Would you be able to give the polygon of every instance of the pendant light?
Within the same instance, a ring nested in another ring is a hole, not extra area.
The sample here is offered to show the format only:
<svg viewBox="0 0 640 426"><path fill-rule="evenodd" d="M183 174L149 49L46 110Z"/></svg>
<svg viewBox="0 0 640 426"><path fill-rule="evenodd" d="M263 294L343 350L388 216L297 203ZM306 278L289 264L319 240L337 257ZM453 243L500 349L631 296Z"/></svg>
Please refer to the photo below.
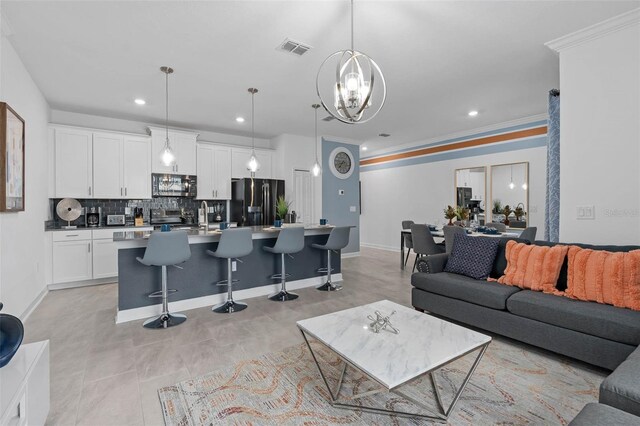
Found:
<svg viewBox="0 0 640 426"><path fill-rule="evenodd" d="M315 122L314 120L315 130L314 146L315 154L315 162L311 170L314 177L318 177L322 171L321 166L318 160L318 136L317 125L318 121L317 112L318 108L322 105L318 104L313 104L311 108L314 108L315 114Z"/></svg>
<svg viewBox="0 0 640 426"><path fill-rule="evenodd" d="M248 91L252 95L251 110L252 137L252 152L248 162L247 163L247 170L251 171L252 177L260 169L260 165L257 159L255 152L255 130L254 121L255 123L254 116L254 96L259 90L255 88L249 88Z"/></svg>
<svg viewBox="0 0 640 426"><path fill-rule="evenodd" d="M515 187L515 185L513 181L513 165L511 165L511 176L509 185L509 189L513 190Z"/></svg>
<svg viewBox="0 0 640 426"><path fill-rule="evenodd" d="M372 119L381 109L386 99L386 85L384 77L377 63L367 55L354 49L354 23L353 0L351 0L351 49L339 51L327 57L321 65L316 78L316 89L322 105L330 115L344 123L351 124L363 123ZM320 88L321 84L320 80L325 70L332 71L328 64L336 61L335 73L330 93L327 89L324 99ZM378 104L376 108L372 108L374 94ZM332 102L325 102L329 97L333 97ZM374 83L379 79L379 84L374 87Z"/></svg>
<svg viewBox="0 0 640 426"><path fill-rule="evenodd" d="M168 84L168 80L169 74L171 74L175 71L170 67L164 66L159 69L165 74L166 103L166 107L165 124L166 135L165 144L161 153L161 161L163 165L168 167L175 165L176 159L175 155L170 145L168 130L169 103Z"/></svg>

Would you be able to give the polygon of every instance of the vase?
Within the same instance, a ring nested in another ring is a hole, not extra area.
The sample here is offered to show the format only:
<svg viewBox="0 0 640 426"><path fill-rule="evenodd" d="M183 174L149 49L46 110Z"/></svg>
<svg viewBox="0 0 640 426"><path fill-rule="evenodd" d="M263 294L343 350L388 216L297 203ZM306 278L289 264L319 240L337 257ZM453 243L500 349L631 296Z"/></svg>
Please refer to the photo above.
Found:
<svg viewBox="0 0 640 426"><path fill-rule="evenodd" d="M505 226L509 227L508 226L510 225L510 221L509 221L508 217L505 217L504 222Z"/></svg>
<svg viewBox="0 0 640 426"><path fill-rule="evenodd" d="M453 226L453 223L451 217L449 220L448 226Z"/></svg>

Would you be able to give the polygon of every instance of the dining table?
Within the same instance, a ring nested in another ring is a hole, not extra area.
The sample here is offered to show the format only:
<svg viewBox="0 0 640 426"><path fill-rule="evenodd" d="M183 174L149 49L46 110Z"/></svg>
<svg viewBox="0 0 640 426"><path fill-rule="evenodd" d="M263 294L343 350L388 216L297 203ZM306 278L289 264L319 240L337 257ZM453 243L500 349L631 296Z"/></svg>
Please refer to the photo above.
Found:
<svg viewBox="0 0 640 426"><path fill-rule="evenodd" d="M473 237L480 237L478 236L487 237L497 238L506 237L518 237L520 234L520 232L514 232L513 230L509 230L505 232L494 234L489 234L487 233L474 231L466 227L467 231L467 235ZM404 261L405 257L405 236L411 234L411 230L407 229L401 230L400 259L400 264L401 270L405 269ZM442 229L436 229L430 231L431 235L436 238L444 238L444 233Z"/></svg>

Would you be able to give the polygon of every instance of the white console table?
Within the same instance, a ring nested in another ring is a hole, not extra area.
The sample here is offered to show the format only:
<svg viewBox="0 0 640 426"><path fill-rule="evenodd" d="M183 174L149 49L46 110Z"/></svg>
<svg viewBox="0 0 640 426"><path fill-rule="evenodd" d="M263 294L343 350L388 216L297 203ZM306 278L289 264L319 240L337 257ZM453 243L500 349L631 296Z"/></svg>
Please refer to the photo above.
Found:
<svg viewBox="0 0 640 426"><path fill-rule="evenodd" d="M50 402L49 340L22 345L9 363L0 369L0 426L31 426L44 425L49 412Z"/></svg>

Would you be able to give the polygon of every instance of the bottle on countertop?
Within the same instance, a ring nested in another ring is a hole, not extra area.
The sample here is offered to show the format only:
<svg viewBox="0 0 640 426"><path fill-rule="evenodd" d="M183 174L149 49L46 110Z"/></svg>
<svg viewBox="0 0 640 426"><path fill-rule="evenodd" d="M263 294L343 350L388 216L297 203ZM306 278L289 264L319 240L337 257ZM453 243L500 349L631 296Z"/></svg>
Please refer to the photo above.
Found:
<svg viewBox="0 0 640 426"><path fill-rule="evenodd" d="M141 208L136 208L138 207L134 208L134 214L135 226L144 226L143 209Z"/></svg>

